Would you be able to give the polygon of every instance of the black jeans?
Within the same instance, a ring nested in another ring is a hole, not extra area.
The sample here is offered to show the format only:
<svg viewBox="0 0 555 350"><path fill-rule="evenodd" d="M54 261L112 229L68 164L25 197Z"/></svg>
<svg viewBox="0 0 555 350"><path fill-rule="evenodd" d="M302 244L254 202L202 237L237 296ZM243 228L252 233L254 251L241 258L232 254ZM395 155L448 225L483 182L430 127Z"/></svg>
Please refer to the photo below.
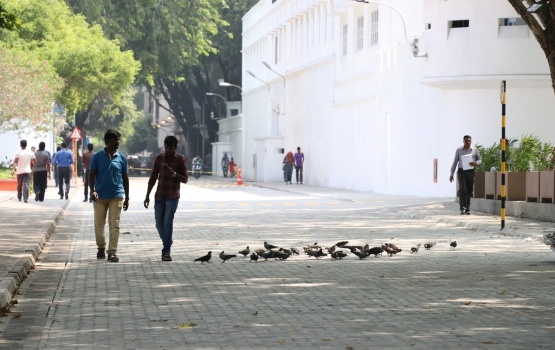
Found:
<svg viewBox="0 0 555 350"><path fill-rule="evenodd" d="M84 188L84 197L86 201L88 198L89 193L88 178L89 173L88 170L83 170Z"/></svg>
<svg viewBox="0 0 555 350"><path fill-rule="evenodd" d="M459 202L461 211L465 210L469 210L470 206L470 199L473 195L473 190L475 170L474 169L466 170L458 169L457 175L459 186Z"/></svg>
<svg viewBox="0 0 555 350"><path fill-rule="evenodd" d="M35 195L38 200L42 202L44 200L45 192L47 184L48 175L46 170L42 171L35 171L33 174L33 183Z"/></svg>
<svg viewBox="0 0 555 350"><path fill-rule="evenodd" d="M303 166L297 166L295 167L296 177L296 182L299 183L299 179L300 179L300 183L303 183Z"/></svg>
<svg viewBox="0 0 555 350"><path fill-rule="evenodd" d="M68 193L70 189L70 184L71 172L69 167L58 167L58 176L59 194L61 197L64 193L64 182L66 186L65 189L65 193Z"/></svg>

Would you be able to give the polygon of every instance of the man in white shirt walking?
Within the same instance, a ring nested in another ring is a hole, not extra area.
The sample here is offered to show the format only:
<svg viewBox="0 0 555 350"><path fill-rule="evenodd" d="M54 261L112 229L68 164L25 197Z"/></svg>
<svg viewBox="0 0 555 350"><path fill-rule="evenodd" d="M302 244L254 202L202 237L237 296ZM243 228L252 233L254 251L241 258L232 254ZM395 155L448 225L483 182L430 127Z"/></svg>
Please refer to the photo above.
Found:
<svg viewBox="0 0 555 350"><path fill-rule="evenodd" d="M17 171L17 179L18 183L17 188L17 192L18 200L21 201L23 197L23 199L26 204L28 202L30 183L31 181L32 167L34 167L36 160L36 158L33 152L27 149L27 140L21 140L20 143L21 151L16 154L14 163L12 171L12 175Z"/></svg>

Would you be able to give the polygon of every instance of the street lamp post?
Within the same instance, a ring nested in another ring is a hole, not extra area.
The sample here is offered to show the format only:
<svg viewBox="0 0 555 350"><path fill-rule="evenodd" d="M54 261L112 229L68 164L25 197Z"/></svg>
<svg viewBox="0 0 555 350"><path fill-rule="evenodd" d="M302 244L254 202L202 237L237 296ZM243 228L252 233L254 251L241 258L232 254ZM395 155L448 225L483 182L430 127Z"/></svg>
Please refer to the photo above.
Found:
<svg viewBox="0 0 555 350"><path fill-rule="evenodd" d="M206 95L209 96L215 96L220 98L224 101L225 111L224 117L228 118L227 117L227 102L226 98L221 95L215 93L207 92ZM223 84L222 86L224 86Z"/></svg>
<svg viewBox="0 0 555 350"><path fill-rule="evenodd" d="M372 3L385 6L392 9L393 10L400 16L403 26L405 40L409 41L408 40L407 35L406 26L403 15L401 14L399 10L398 10L394 7L386 3L380 2L381 1L365 0L350 0L353 1L361 3L364 3L369 4L367 3Z"/></svg>
<svg viewBox="0 0 555 350"><path fill-rule="evenodd" d="M282 78L283 80L283 110L282 115L286 115L286 77L273 69L267 62L263 61L260 62L266 67L266 68ZM279 104L277 105L276 120L276 134L279 135L279 121L280 117Z"/></svg>
<svg viewBox="0 0 555 350"><path fill-rule="evenodd" d="M226 87L235 87L241 90L242 93L242 88L240 86L226 82L223 81L219 83L219 86Z"/></svg>

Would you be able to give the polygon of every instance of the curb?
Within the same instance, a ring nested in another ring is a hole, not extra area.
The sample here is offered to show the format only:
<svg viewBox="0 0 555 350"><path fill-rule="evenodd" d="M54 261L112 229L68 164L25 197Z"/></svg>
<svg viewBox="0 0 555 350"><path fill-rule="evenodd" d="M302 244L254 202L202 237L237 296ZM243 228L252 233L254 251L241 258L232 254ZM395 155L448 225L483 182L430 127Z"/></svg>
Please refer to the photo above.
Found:
<svg viewBox="0 0 555 350"><path fill-rule="evenodd" d="M38 259L46 243L54 232L65 211L71 200L69 199L54 218L52 222L47 227L46 232L42 235L37 243L32 245L24 250L24 256L20 258L8 272L6 276L0 278L0 309L6 308L11 302L22 282L24 281Z"/></svg>

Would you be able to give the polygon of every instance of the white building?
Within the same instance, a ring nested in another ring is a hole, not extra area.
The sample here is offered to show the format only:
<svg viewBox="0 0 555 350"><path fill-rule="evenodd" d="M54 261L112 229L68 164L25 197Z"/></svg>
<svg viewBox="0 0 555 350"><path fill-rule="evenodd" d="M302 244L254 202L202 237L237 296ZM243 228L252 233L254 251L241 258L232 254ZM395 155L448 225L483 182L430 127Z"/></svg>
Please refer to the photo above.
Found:
<svg viewBox="0 0 555 350"><path fill-rule="evenodd" d="M500 82L507 81L507 138L519 138L524 134L532 134L555 145L555 97L545 56L531 32L506 0L387 0L368 4L344 0L262 0L243 17L243 128L244 146L242 151L244 179L262 181L282 181L281 163L285 152L301 147L305 155L305 182L310 184L397 194L424 196L454 196L455 188L448 180L455 149L462 145L463 134L472 135L474 144L489 146L501 138ZM411 44L417 38L419 50L415 58Z"/></svg>

